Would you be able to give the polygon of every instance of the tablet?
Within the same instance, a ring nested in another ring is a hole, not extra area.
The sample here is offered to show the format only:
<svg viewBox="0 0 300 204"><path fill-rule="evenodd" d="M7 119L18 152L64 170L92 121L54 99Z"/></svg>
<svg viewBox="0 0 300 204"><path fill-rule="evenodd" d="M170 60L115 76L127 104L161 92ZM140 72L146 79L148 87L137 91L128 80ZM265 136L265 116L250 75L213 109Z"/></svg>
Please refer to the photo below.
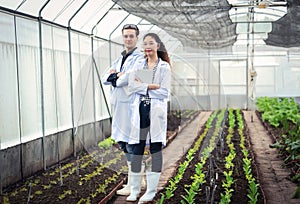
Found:
<svg viewBox="0 0 300 204"><path fill-rule="evenodd" d="M140 69L142 70L137 70L136 73L136 75L143 83L152 84L153 72L153 70L145 69Z"/></svg>

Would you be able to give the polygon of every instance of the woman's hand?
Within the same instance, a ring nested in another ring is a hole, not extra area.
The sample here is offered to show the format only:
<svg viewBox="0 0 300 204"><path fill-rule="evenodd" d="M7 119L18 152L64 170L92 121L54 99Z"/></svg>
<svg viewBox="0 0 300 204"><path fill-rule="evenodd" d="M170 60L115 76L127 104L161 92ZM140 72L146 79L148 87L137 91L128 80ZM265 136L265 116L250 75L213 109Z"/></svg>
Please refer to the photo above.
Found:
<svg viewBox="0 0 300 204"><path fill-rule="evenodd" d="M155 90L160 88L160 85L158 84L148 84L148 90Z"/></svg>

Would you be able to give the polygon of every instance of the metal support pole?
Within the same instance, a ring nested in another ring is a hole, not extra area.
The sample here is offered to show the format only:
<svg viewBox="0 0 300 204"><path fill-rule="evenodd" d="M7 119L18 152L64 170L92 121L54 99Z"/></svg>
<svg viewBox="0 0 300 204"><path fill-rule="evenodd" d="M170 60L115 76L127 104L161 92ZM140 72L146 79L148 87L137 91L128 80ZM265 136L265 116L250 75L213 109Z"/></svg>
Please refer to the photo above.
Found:
<svg viewBox="0 0 300 204"><path fill-rule="evenodd" d="M98 79L99 85L100 83L100 88L102 92L104 99L107 111L108 111L110 122L112 122L112 118L109 108L107 100L104 93L105 93L104 90L101 80L101 78L96 62L94 56L94 38L92 35L91 39L92 53L92 57L93 65L96 70L96 74Z"/></svg>
<svg viewBox="0 0 300 204"><path fill-rule="evenodd" d="M42 150L43 164L44 170L46 170L46 166L45 149L45 120L44 99L44 86L43 65L43 53L42 34L42 12L43 10L50 1L51 0L48 0L42 7L39 11L39 15L38 19L39 25L39 39L40 57L40 69L41 87L41 110L42 128Z"/></svg>
<svg viewBox="0 0 300 204"><path fill-rule="evenodd" d="M18 102L18 114L19 132L20 150L20 158L21 176L22 180L23 178L23 161L22 163L23 157L23 153L22 140L22 136L21 115L21 111L20 94L20 81L19 72L18 49L18 41L17 34L16 21L16 17L14 14L14 22L15 40L15 44L16 62L16 68L17 80L17 84Z"/></svg>
<svg viewBox="0 0 300 204"><path fill-rule="evenodd" d="M89 0L86 0L80 7L72 16L69 20L68 23L68 34L69 50L69 54L70 72L70 81L71 99L71 104L72 122L72 130L73 148L73 156L76 157L76 137L75 133L74 116L74 102L73 85L73 79L72 74L73 76L72 69L72 59L71 34L71 25L70 27L71 22L73 19L86 4Z"/></svg>
<svg viewBox="0 0 300 204"><path fill-rule="evenodd" d="M91 41L92 57L93 63L95 66L93 67L95 67L98 79L104 99L107 110L109 115L110 123L112 122L112 117L109 108L108 103L106 97L104 93L104 90L101 81L101 79L98 68L97 67L94 56L94 31L97 26L107 15L113 8L116 4L119 1L117 0L110 8L99 20L93 27L91 31Z"/></svg>

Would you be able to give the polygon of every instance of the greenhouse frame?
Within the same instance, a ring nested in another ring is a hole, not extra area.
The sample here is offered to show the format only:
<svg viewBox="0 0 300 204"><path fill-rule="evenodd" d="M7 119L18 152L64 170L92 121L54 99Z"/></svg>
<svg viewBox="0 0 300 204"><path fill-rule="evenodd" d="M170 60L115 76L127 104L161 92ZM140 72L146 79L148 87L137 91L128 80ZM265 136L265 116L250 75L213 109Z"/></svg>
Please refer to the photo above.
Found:
<svg viewBox="0 0 300 204"><path fill-rule="evenodd" d="M143 36L147 33L157 33L165 44L171 59L172 80L168 110L212 111L227 108L236 108L246 110L257 110L256 101L259 97L283 98L290 97L300 103L300 3L296 0L164 0L43 0L38 1L22 0L0 0L0 77L1 81L0 94L0 184L1 194L3 189L63 161L70 157L78 157L83 150L91 152L98 143L111 135L112 108L110 102L111 86L102 86L101 76L119 56L124 49L121 30L124 24L136 24L140 31L138 47L142 46Z"/></svg>

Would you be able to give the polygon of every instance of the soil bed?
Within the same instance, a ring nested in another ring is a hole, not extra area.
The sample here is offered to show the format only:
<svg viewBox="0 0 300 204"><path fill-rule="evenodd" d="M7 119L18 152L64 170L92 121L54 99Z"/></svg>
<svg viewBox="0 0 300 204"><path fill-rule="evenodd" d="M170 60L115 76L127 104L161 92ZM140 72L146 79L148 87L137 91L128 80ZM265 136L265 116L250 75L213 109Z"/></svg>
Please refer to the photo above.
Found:
<svg viewBox="0 0 300 204"><path fill-rule="evenodd" d="M95 146L94 150L80 154L77 158L72 157L44 171L37 173L33 176L8 187L4 191L3 195L0 195L0 203L10 204L31 203L45 203L49 204L54 203L88 203L95 204L101 202L109 194L114 193L115 187L126 180L127 166L125 156L116 146L112 146L104 149ZM179 126L183 125L192 119L199 111L192 111L184 110L182 111L170 111L168 114L168 126L167 137L168 143L173 140L179 130Z"/></svg>
<svg viewBox="0 0 300 204"><path fill-rule="evenodd" d="M225 178L223 172L226 170L224 166L225 164L225 158L229 152L229 148L224 141L224 149L220 154L220 142L218 142L216 147L211 153L210 157L205 164L203 168L203 172L205 173L205 179L206 181L204 185L201 185L201 189L195 197L195 203L207 203L215 202L219 203L221 198L221 193L224 194L224 188L222 187L222 183ZM234 130L234 132L232 140L236 153L235 159L233 161L234 165L233 176L234 180L233 191L231 199L231 203L234 204L249 203L249 198L247 197L248 191L248 181L246 180L243 168L243 154L240 147L240 139L236 123ZM201 150L203 150L205 144L204 140L201 147L197 151L194 158L189 165L186 170L181 181L177 185L177 189L173 192L174 196L169 199L165 199L163 202L165 204L169 204L180 203L183 198L182 196L186 194L185 188L192 183L191 177L195 175L195 166L200 160ZM259 187L258 204L263 204L264 200L262 192ZM151 203L157 203L161 197L161 193L165 194L166 189L161 190L163 191L157 193L155 200ZM226 136L228 133L228 129L229 125L227 119L222 134ZM252 163L252 172L254 177L256 177L257 173L253 158ZM213 131L209 131L205 138L210 138ZM216 123L217 122L213 121L211 129L215 128ZM247 149L251 152L251 150L248 142L246 142ZM183 163L186 159L185 155L179 163ZM247 132L244 128L244 134L247 139ZM208 201L207 197L209 191L210 193ZM215 191L213 186L217 185L216 186ZM214 190L214 196L211 195ZM203 130L198 134L201 135ZM166 187L170 184L167 182ZM175 175L178 173L176 171Z"/></svg>
<svg viewBox="0 0 300 204"><path fill-rule="evenodd" d="M259 119L265 128L268 133L268 134L272 140L273 144L274 144L281 141L282 139L282 135L284 135L287 133L284 133L283 128L279 126L278 128L277 128L273 126L267 121L263 121L262 119L262 115L260 112L256 111L255 112L256 114ZM298 172L298 175L300 170L299 165L299 163L295 162L291 162L288 164L285 163L284 166L287 170L288 171L290 171L290 179L292 180L293 175L294 177ZM288 157L288 153L282 150L280 151L278 156L283 160L284 160ZM294 181L299 187L300 185L300 181L298 178L298 181Z"/></svg>
<svg viewBox="0 0 300 204"><path fill-rule="evenodd" d="M8 188L4 194L3 199L3 203L73 203L99 203L116 185L124 180L125 176L122 172L122 169L126 168L126 164L124 156L117 148L113 147L105 150L98 149L90 153L86 152L76 159L74 158L54 166L27 179L26 180Z"/></svg>

